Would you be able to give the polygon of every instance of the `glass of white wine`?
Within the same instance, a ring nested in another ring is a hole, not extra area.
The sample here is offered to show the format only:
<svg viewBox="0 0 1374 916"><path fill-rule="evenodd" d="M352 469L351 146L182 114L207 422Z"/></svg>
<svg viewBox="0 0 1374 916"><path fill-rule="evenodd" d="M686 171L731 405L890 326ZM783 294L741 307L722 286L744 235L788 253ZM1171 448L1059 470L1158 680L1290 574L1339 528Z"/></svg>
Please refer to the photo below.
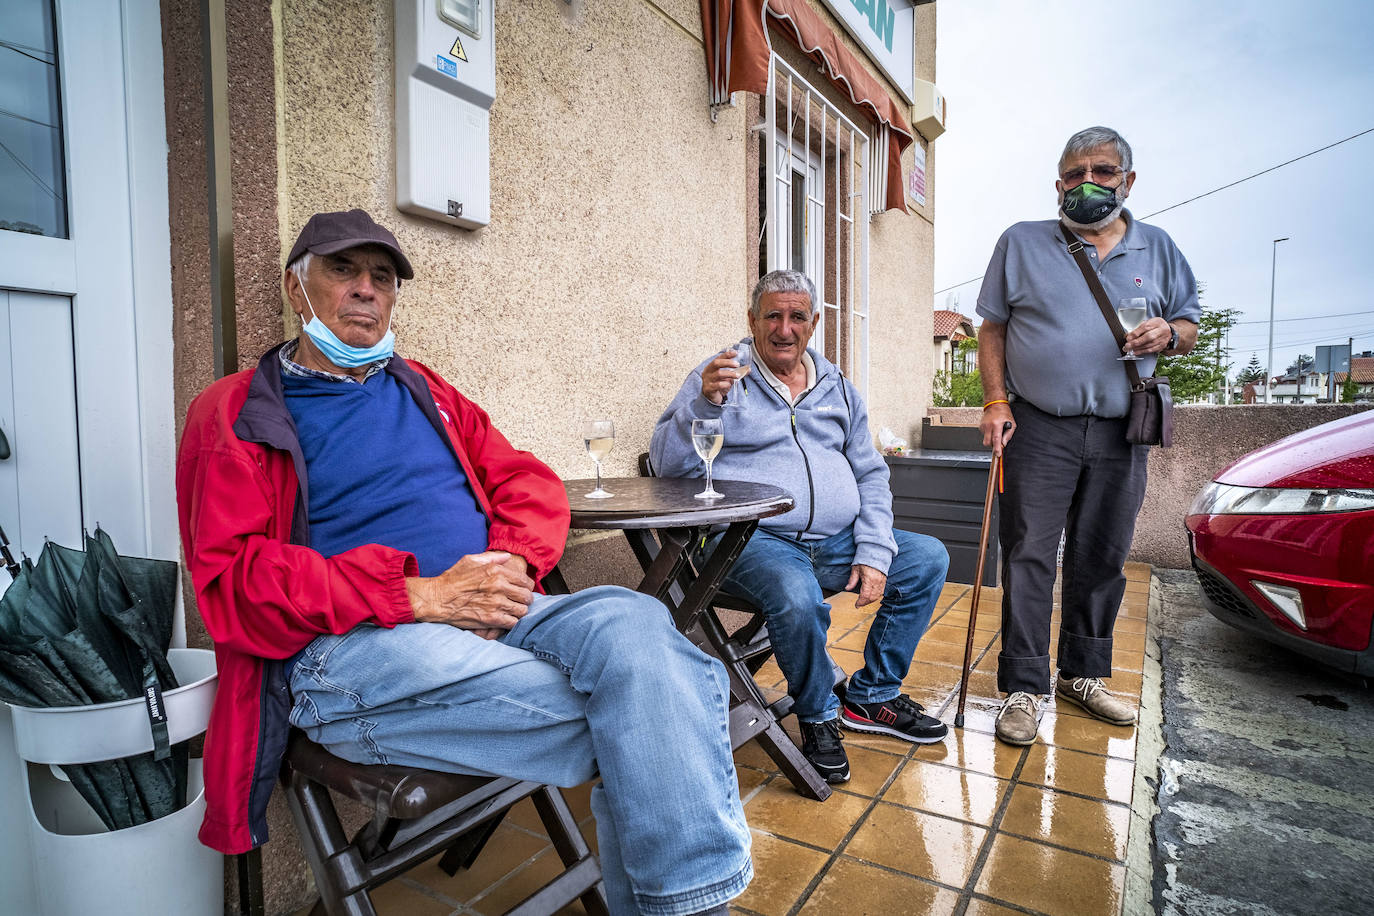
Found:
<svg viewBox="0 0 1374 916"><path fill-rule="evenodd" d="M595 419L585 421L583 425L583 437L587 453L596 465L596 486L594 490L586 494L586 498L608 498L614 495L602 488L601 481L601 462L613 449L615 438L614 422L608 419Z"/></svg>
<svg viewBox="0 0 1374 916"><path fill-rule="evenodd" d="M1148 304L1146 299L1142 297L1124 298L1119 300L1117 314L1123 328L1128 334L1143 323L1148 317ZM1141 358L1128 349L1122 356L1118 357L1118 361L1135 360L1140 360Z"/></svg>
<svg viewBox="0 0 1374 916"><path fill-rule="evenodd" d="M692 424L692 441L695 452L706 464L706 489L694 495L699 499L718 498L724 495L715 490L712 483L712 462L723 446L723 425L721 419L716 419L693 419Z"/></svg>
<svg viewBox="0 0 1374 916"><path fill-rule="evenodd" d="M722 405L724 407L741 407L748 397L748 390L742 381L751 371L751 347L749 341L741 341L727 346L726 351L733 350L736 354L735 358L739 365L734 371L736 380L736 384L731 389Z"/></svg>

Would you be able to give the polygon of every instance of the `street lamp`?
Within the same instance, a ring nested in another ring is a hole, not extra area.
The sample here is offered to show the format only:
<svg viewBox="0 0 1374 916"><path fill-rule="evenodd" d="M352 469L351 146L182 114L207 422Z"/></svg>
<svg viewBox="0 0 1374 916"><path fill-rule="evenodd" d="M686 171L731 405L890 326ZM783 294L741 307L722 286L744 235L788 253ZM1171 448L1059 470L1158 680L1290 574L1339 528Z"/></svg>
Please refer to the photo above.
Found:
<svg viewBox="0 0 1374 916"><path fill-rule="evenodd" d="M1288 240L1288 237L1273 240L1271 267L1271 298L1269 322L1267 369L1265 392L1265 403L1270 404L1272 399L1273 370L1273 337L1274 315L1274 292L1275 284L1277 243Z"/></svg>

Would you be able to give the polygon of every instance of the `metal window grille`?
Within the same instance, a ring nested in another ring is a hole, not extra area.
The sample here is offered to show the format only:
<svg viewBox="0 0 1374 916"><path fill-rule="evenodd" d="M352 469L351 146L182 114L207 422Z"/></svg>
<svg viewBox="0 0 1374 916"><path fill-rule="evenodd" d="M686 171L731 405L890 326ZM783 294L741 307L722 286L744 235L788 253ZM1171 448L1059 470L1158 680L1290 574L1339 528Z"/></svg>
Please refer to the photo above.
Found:
<svg viewBox="0 0 1374 916"><path fill-rule="evenodd" d="M869 243L870 159L875 148L869 136L778 56L772 57L762 128L764 132L766 217L763 225L767 270L790 268L804 272L816 283L822 314L812 345L840 368L866 398L868 389L869 361Z"/></svg>

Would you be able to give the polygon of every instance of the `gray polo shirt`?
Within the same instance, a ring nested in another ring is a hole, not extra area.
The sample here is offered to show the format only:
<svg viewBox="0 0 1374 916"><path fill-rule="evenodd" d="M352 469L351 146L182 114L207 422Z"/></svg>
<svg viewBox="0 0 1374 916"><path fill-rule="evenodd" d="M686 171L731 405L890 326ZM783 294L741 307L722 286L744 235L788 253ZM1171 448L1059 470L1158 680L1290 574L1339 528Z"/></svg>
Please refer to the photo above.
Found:
<svg viewBox="0 0 1374 916"><path fill-rule="evenodd" d="M1013 399L1024 398L1042 411L1063 416L1122 417L1128 412L1129 386L1118 346L1058 227L1058 220L1020 222L1007 229L998 241L983 280L975 311L986 320L1007 325L1005 356L1007 388ZM1126 211L1123 216L1128 222L1126 234L1096 270L1114 307L1120 298L1145 297L1151 316L1198 322L1201 315L1194 274L1179 249L1162 229L1138 222ZM1157 360L1151 354L1135 364L1142 378L1152 374ZM1084 250L1096 264L1097 252L1089 243Z"/></svg>

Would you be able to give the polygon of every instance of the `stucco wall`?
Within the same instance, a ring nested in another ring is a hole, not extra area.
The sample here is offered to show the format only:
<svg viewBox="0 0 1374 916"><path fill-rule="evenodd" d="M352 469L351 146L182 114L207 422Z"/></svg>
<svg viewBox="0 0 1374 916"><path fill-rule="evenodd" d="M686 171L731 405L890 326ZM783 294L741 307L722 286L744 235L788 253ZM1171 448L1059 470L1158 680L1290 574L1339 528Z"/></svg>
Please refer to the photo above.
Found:
<svg viewBox="0 0 1374 916"><path fill-rule="evenodd" d="M1175 441L1171 449L1152 448L1148 468L1149 480L1145 502L1138 518L1130 559L1166 568L1189 568L1190 562L1183 519L1195 495L1216 473L1242 455L1294 433L1371 408L1368 404L1325 405L1183 406L1175 409ZM976 425L982 412L977 408L932 408L928 413L940 416L945 424Z"/></svg>
<svg viewBox="0 0 1374 916"><path fill-rule="evenodd" d="M565 477L591 472L580 443L580 419L606 415L618 422L618 445L606 465L611 474L631 474L659 413L692 365L742 333L747 280L747 138L743 106L723 110L715 124L709 119L698 4L685 0L655 6L643 0L501 3L496 5L497 100L492 111L492 222L475 233L401 214L394 209L391 3L334 4L288 0L282 8L283 126L280 185L284 249L311 212L360 205L394 228L419 273L403 290L395 320L399 349L432 365L485 407L515 444L533 450ZM932 226L915 214L888 213L873 219L871 230L871 403L876 424L909 430L929 399L929 340Z"/></svg>

